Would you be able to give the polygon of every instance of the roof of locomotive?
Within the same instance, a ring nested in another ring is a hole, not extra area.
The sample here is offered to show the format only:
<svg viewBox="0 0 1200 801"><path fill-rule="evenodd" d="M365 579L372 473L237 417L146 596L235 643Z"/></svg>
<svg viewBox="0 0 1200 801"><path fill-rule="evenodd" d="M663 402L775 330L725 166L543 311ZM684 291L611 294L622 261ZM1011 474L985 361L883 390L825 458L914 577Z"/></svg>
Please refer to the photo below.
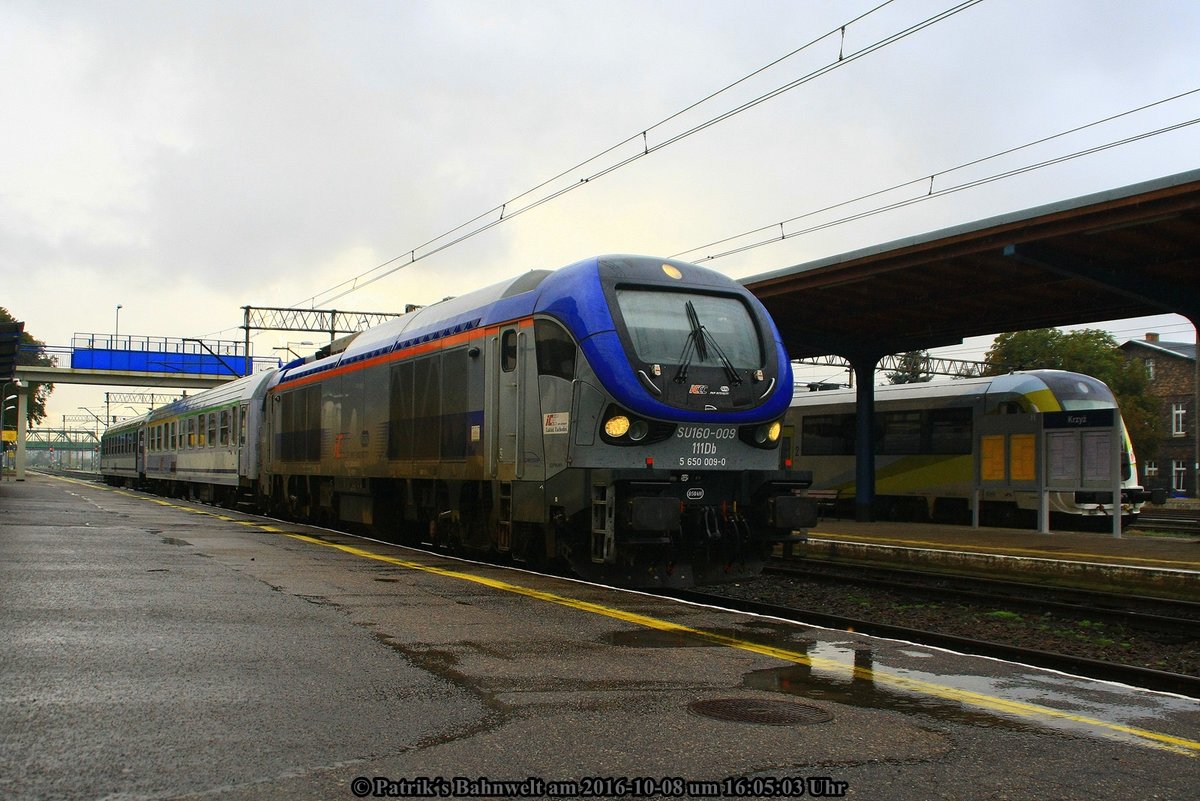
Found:
<svg viewBox="0 0 1200 801"><path fill-rule="evenodd" d="M561 321L577 339L599 377L619 401L644 414L706 419L698 413L673 410L649 395L637 380L620 345L613 315L604 294L605 283L631 282L643 287L659 287L665 290L698 290L739 295L770 328L780 377L790 383L791 372L781 340L762 304L740 284L716 271L675 260L633 255L605 255L586 259L554 271L535 270L521 276L414 311L355 336L342 352L307 362L290 364L279 370L278 385L473 330L543 313ZM757 420L765 415L781 415L787 406L786 393L781 393L764 406L722 414L726 422Z"/></svg>

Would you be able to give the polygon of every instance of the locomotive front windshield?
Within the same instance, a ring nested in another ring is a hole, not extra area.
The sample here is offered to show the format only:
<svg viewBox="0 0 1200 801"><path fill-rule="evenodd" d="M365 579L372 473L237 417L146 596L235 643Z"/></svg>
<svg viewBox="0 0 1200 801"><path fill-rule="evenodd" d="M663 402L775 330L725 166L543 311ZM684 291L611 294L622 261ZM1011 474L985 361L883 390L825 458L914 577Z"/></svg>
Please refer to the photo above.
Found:
<svg viewBox="0 0 1200 801"><path fill-rule="evenodd" d="M648 364L678 364L684 356L698 326L703 328L708 338L717 344L718 348L701 348L702 354L692 352L692 364L718 366L722 352L734 369L760 369L764 362L763 350L757 327L745 304L735 297L640 289L620 288L616 290L616 299L637 357Z"/></svg>

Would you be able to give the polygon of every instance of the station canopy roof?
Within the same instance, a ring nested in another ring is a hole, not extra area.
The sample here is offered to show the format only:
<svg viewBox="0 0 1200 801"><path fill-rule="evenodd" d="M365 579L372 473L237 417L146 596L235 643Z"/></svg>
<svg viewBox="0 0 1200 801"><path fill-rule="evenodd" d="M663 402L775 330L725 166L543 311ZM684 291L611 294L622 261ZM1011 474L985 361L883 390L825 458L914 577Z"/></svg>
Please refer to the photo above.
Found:
<svg viewBox="0 0 1200 801"><path fill-rule="evenodd" d="M0 322L0 381L8 381L15 373L18 350L24 326L23 322Z"/></svg>
<svg viewBox="0 0 1200 801"><path fill-rule="evenodd" d="M1200 322L1200 174L1199 170L980 221L741 280L766 306L776 321L792 358L837 354L853 359L956 344L966 337L1175 312Z"/></svg>

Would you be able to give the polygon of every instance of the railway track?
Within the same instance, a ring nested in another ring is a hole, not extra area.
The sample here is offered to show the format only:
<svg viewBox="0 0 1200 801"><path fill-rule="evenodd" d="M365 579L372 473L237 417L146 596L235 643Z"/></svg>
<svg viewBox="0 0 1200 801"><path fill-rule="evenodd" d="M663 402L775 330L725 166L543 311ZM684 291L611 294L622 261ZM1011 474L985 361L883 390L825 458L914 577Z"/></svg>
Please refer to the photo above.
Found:
<svg viewBox="0 0 1200 801"><path fill-rule="evenodd" d="M1162 598L1130 595L987 578L958 576L944 573L900 568L777 560L768 565L763 574L842 584L852 584L982 605L998 605L1044 612L1049 611L1130 626L1142 630L1200 639L1200 603Z"/></svg>
<svg viewBox="0 0 1200 801"><path fill-rule="evenodd" d="M663 591L665 596L712 606L877 636L907 641L1063 671L1068 673L1200 698L1200 676L1175 673L1054 652L1011 645L1005 643L961 636L827 613L819 610L797 608L697 590Z"/></svg>
<svg viewBox="0 0 1200 801"><path fill-rule="evenodd" d="M1200 511L1188 509L1173 510L1165 509L1159 509L1150 511L1143 510L1133 527L1143 530L1149 530L1175 533L1200 535Z"/></svg>

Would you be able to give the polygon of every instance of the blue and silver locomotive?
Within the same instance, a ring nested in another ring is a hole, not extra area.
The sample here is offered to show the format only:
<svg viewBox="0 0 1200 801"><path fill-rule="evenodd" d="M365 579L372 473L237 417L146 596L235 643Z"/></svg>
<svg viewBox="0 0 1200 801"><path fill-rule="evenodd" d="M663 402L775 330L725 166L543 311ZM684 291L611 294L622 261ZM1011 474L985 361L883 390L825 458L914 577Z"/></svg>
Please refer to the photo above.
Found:
<svg viewBox="0 0 1200 801"><path fill-rule="evenodd" d="M378 536L475 552L500 552L536 565L564 562L581 577L634 586L682 586L741 578L756 573L775 542L790 541L815 519L804 474L778 470L781 423L792 396L791 368L774 325L759 302L741 286L721 274L687 263L636 256L603 256L554 271L538 271L415 311L331 345L315 356L286 365L248 396L259 408L237 417L253 428L227 441L254 451L252 459L236 459L242 487L251 487L259 505L287 516L364 527Z"/></svg>

